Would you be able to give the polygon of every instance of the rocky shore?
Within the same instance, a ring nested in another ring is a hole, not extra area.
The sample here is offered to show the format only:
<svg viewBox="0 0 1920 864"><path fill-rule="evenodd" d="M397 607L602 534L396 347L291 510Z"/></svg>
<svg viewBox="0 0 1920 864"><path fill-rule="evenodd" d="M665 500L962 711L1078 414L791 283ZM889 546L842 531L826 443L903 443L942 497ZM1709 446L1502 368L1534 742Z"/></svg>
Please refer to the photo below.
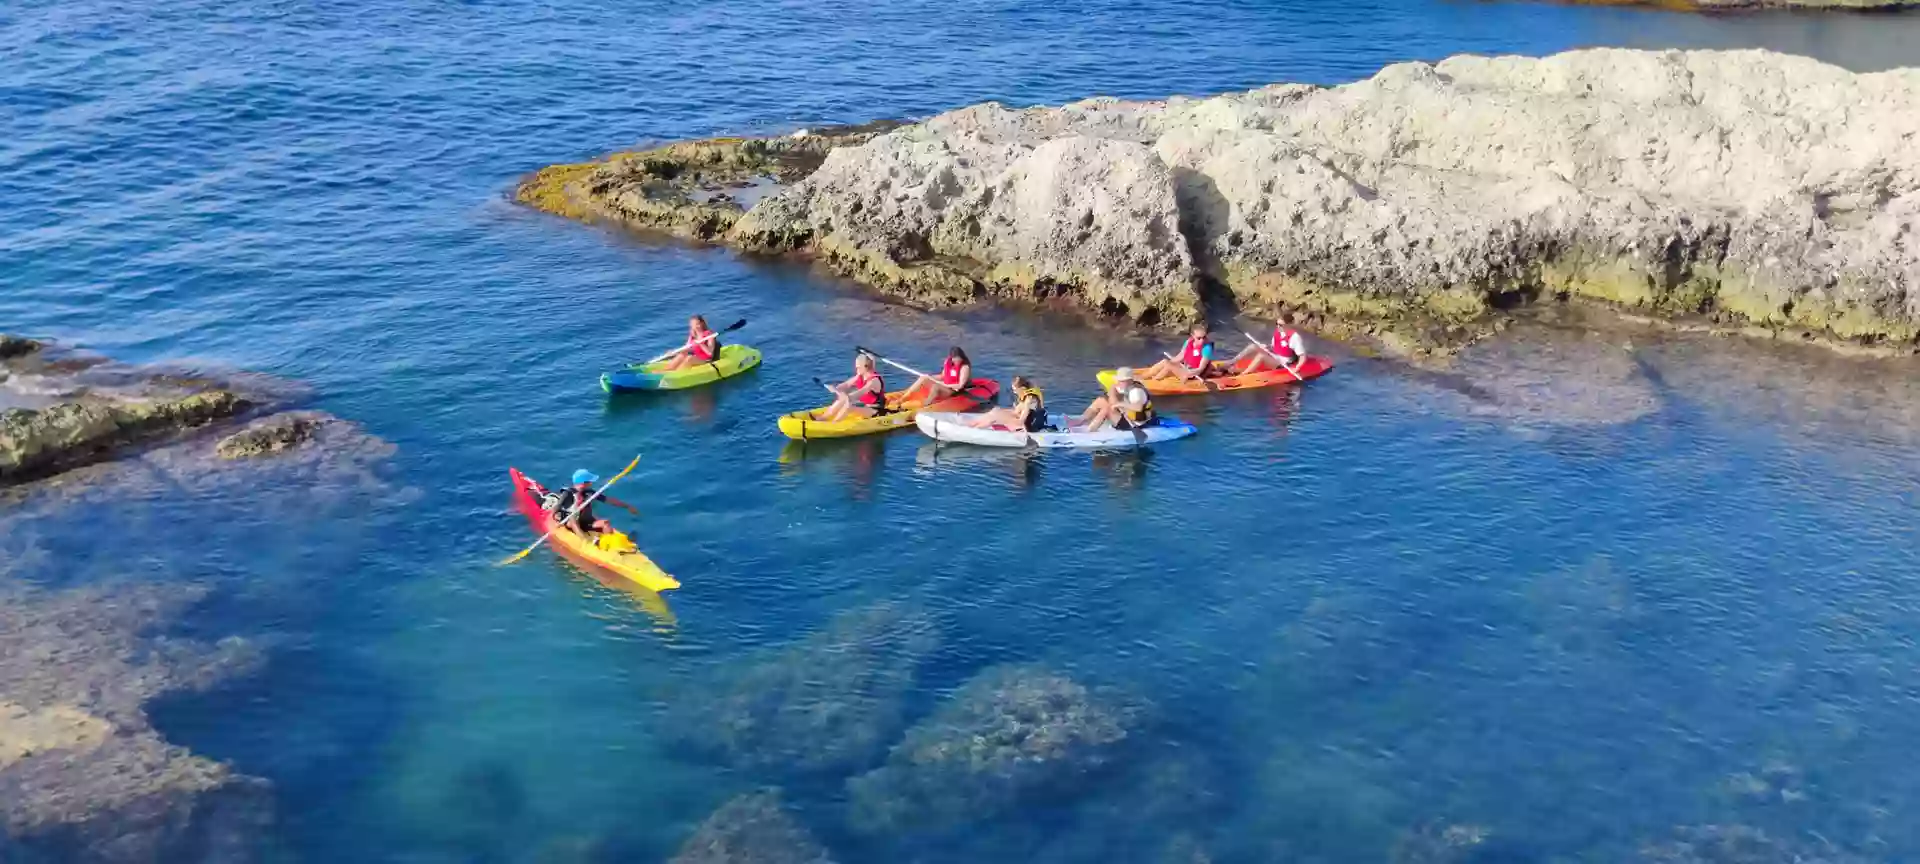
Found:
<svg viewBox="0 0 1920 864"><path fill-rule="evenodd" d="M189 372L129 366L43 342L0 334L0 488L15 486L116 459L145 448L203 434L231 432L213 448L221 458L237 459L283 452L310 441L334 421L327 415L306 411L274 413L291 400L283 386L237 377L227 381ZM255 417L245 428L232 428Z"/></svg>
<svg viewBox="0 0 1920 864"><path fill-rule="evenodd" d="M1389 66L1370 79L1333 88L1288 84L1208 98L1141 102L1094 99L1058 107L1015 109L988 102L904 126L686 143L541 170L518 187L518 200L551 213L658 230L753 251L805 254L908 302L931 307L1002 299L1074 305L1110 318L1154 326L1286 309L1329 335L1371 338L1398 354L1449 354L1503 327L1515 308L1558 302L1588 303L1697 329L1810 342L1889 356L1920 352L1920 145L1920 70L1857 74L1813 60L1763 51L1642 51L1597 48L1540 59L1471 57Z"/></svg>

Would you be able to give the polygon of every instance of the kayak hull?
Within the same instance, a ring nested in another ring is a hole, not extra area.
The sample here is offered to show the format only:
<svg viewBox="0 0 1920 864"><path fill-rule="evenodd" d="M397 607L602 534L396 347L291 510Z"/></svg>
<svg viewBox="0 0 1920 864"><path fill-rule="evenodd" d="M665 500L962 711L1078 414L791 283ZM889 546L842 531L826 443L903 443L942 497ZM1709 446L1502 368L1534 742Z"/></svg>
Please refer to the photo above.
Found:
<svg viewBox="0 0 1920 864"><path fill-rule="evenodd" d="M1330 359L1310 354L1292 372L1282 369L1272 369L1250 374L1209 377L1197 381L1181 378L1139 379L1150 393L1157 396L1215 393L1299 383L1322 376L1332 369L1334 365ZM1103 370L1096 375L1103 387L1112 387L1115 370ZM1227 364L1215 361L1214 367L1224 371Z"/></svg>
<svg viewBox="0 0 1920 864"><path fill-rule="evenodd" d="M702 386L749 371L760 364L762 358L761 351L748 346L728 344L721 347L718 357L714 361L678 370L669 371L664 368L670 360L647 364L634 364L622 370L601 375L601 387L609 393L676 390Z"/></svg>
<svg viewBox="0 0 1920 864"><path fill-rule="evenodd" d="M646 555L637 551L622 553L605 551L568 529L553 530L558 523L540 506L546 490L516 469L510 468L509 473L514 489L515 506L527 519L536 532L542 534L552 530L548 543L568 558L622 576L643 588L656 592L679 588L680 583L661 569Z"/></svg>
<svg viewBox="0 0 1920 864"><path fill-rule="evenodd" d="M897 407L891 412L874 417L854 417L833 422L818 420L816 416L830 406L792 413L779 418L778 425L781 432L791 439L806 440L853 437L890 431L911 426L922 411L961 412L991 402L999 392L999 384L991 379L975 378L955 396L924 406ZM897 405L905 390L887 393L887 405Z"/></svg>
<svg viewBox="0 0 1920 864"><path fill-rule="evenodd" d="M1162 416L1145 428L1125 431L1106 429L1095 432L1043 432L1029 433L1022 430L999 428L978 429L965 424L976 416L946 412L921 412L915 420L917 428L924 434L938 441L1000 447L1125 449L1187 437L1195 433L1195 427L1174 417ZM1067 415L1051 414L1048 419L1055 428L1066 429Z"/></svg>

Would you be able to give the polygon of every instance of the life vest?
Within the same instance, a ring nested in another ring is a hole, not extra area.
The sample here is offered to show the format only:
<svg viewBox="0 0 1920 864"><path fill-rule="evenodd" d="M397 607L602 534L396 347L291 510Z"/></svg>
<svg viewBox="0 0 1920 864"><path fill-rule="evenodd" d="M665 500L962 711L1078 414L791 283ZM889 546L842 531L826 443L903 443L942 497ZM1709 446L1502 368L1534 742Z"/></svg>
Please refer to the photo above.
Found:
<svg viewBox="0 0 1920 864"><path fill-rule="evenodd" d="M718 336L713 331L709 330L698 334L694 338L700 340L694 343L688 351L691 355L702 361L711 361L716 358L720 347Z"/></svg>
<svg viewBox="0 0 1920 864"><path fill-rule="evenodd" d="M1155 415L1150 396L1150 391L1138 381L1129 381L1121 393L1123 412L1131 424L1137 427L1153 420ZM1136 393L1139 397L1139 405L1134 405Z"/></svg>
<svg viewBox="0 0 1920 864"><path fill-rule="evenodd" d="M1048 422L1043 391L1037 388L1016 389L1016 404L1030 399L1034 402L1029 408L1024 424L1027 432L1038 432L1045 428Z"/></svg>
<svg viewBox="0 0 1920 864"><path fill-rule="evenodd" d="M1272 338L1271 349L1274 354L1283 360L1290 363L1297 358L1292 347L1293 341L1297 334L1296 330L1276 326Z"/></svg>
<svg viewBox="0 0 1920 864"><path fill-rule="evenodd" d="M856 400L859 404L877 409L884 407L884 397L885 387L883 379L876 371L856 380L855 386L858 393ZM867 387L877 381L880 385L878 394Z"/></svg>
<svg viewBox="0 0 1920 864"><path fill-rule="evenodd" d="M961 371L966 364L957 358L950 357L944 362L941 377L941 383L951 388L958 388L966 383L961 377Z"/></svg>
<svg viewBox="0 0 1920 864"><path fill-rule="evenodd" d="M1208 361L1206 355L1211 343L1203 341L1197 341L1190 337L1185 344L1182 354L1181 361L1187 368L1198 371L1205 368Z"/></svg>

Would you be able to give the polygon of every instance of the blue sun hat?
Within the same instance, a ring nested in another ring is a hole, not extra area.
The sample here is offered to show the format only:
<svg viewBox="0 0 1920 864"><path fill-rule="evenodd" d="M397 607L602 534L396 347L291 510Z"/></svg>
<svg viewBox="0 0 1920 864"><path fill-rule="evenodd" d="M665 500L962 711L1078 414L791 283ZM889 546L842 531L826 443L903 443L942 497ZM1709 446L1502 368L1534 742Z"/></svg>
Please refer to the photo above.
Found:
<svg viewBox="0 0 1920 864"><path fill-rule="evenodd" d="M578 469L572 475L572 481L573 485L598 483L599 477L586 469Z"/></svg>

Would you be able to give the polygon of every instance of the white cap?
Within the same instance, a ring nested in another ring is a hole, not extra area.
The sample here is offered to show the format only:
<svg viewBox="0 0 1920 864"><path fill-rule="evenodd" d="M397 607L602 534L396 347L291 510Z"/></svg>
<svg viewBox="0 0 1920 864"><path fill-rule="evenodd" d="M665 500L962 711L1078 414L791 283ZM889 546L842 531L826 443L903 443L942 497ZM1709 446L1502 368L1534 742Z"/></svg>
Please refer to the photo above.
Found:
<svg viewBox="0 0 1920 864"><path fill-rule="evenodd" d="M1134 374L1131 367L1120 367L1115 372L1114 377L1116 381L1129 381L1134 380Z"/></svg>

